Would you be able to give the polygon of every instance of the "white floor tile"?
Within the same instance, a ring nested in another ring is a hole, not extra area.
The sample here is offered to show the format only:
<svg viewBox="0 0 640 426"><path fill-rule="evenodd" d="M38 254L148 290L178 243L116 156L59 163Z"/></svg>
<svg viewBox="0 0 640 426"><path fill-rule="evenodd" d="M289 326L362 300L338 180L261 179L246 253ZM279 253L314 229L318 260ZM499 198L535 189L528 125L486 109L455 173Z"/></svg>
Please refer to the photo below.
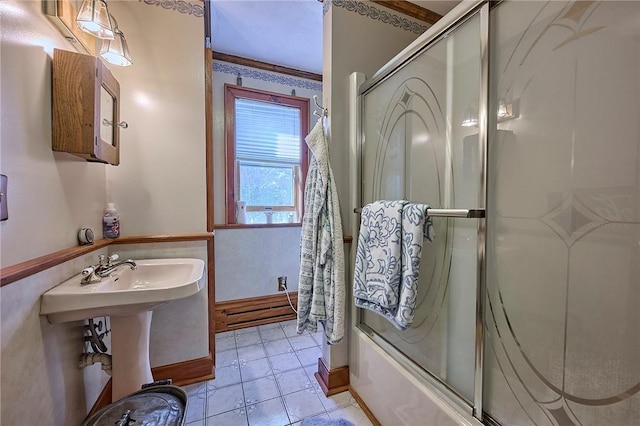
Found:
<svg viewBox="0 0 640 426"><path fill-rule="evenodd" d="M309 390L303 390L301 391L292 393L284 396L285 406L291 422L299 421L307 417L316 416L316 415L325 413L324 407L315 393Z"/></svg>
<svg viewBox="0 0 640 426"><path fill-rule="evenodd" d="M292 353L286 353L270 356L269 358L273 371L277 370L281 372L297 369L301 368L302 366L298 359L296 355Z"/></svg>
<svg viewBox="0 0 640 426"><path fill-rule="evenodd" d="M334 419L339 418L344 418L350 421L357 426L373 426L371 422L366 415L362 409L357 404L353 404L330 412L328 413L330 417Z"/></svg>
<svg viewBox="0 0 640 426"><path fill-rule="evenodd" d="M328 414L319 414L321 415L311 416L309 417L311 418L315 418L330 419L330 418ZM290 426L300 426L302 422L302 421L303 420L292 423L291 424Z"/></svg>
<svg viewBox="0 0 640 426"><path fill-rule="evenodd" d="M303 366L317 366L319 357L322 357L322 352L321 348L317 346L312 347L303 349L296 351L296 355Z"/></svg>
<svg viewBox="0 0 640 426"><path fill-rule="evenodd" d="M240 335L236 335L236 345L238 348L262 343L262 341L257 330L255 331L247 332Z"/></svg>
<svg viewBox="0 0 640 426"><path fill-rule="evenodd" d="M283 331L287 337L291 337L296 336L298 335L297 330L297 325L295 321L290 322L282 323L281 323Z"/></svg>
<svg viewBox="0 0 640 426"><path fill-rule="evenodd" d="M235 384L242 382L241 381L240 371L237 365L227 366L229 367L216 368L215 373L215 379L208 381L208 389L216 388L220 388Z"/></svg>
<svg viewBox="0 0 640 426"><path fill-rule="evenodd" d="M307 333L293 337L289 337L289 341L294 350L299 350L312 347L316 347L317 345L313 338L308 334Z"/></svg>
<svg viewBox="0 0 640 426"><path fill-rule="evenodd" d="M258 327L246 327L248 328L244 328L236 330L235 329L235 333L236 337L240 335L249 333L256 332L258 331Z"/></svg>
<svg viewBox="0 0 640 426"><path fill-rule="evenodd" d="M288 339L284 338L286 339L265 342L264 347L266 351L269 356L285 353L292 353L293 349L288 340Z"/></svg>
<svg viewBox="0 0 640 426"><path fill-rule="evenodd" d="M206 418L206 426L247 426L248 422L245 409L243 408L231 411L230 411Z"/></svg>
<svg viewBox="0 0 640 426"><path fill-rule="evenodd" d="M206 391L206 383L204 382L199 382L201 383L197 383L183 386L182 388L187 394L189 398L198 394L205 393Z"/></svg>
<svg viewBox="0 0 640 426"><path fill-rule="evenodd" d="M313 374L317 372L318 359L322 356L323 332L296 334L296 319L282 323L272 324L216 334L216 379L182 387L189 394L189 403L185 417L186 426L283 426L288 425L299 426L302 420L309 417L344 418L359 426L372 426L370 422L349 391L326 398Z"/></svg>
<svg viewBox="0 0 640 426"><path fill-rule="evenodd" d="M229 366L233 365L237 365L238 359L237 351L236 348L224 351L216 351L216 357L215 364L216 368L220 368Z"/></svg>
<svg viewBox="0 0 640 426"><path fill-rule="evenodd" d="M281 329L280 323L270 323L272 324L267 324L258 326L258 328L260 331L275 328L279 328Z"/></svg>
<svg viewBox="0 0 640 426"><path fill-rule="evenodd" d="M240 371L241 375L243 381L249 381L268 376L273 374L269 363L266 357L258 360L249 361L245 363L241 363L240 367Z"/></svg>
<svg viewBox="0 0 640 426"><path fill-rule="evenodd" d="M189 423L198 421L205 418L206 393L200 393L193 395L188 395L188 399L187 410L185 418L185 423Z"/></svg>
<svg viewBox="0 0 640 426"><path fill-rule="evenodd" d="M305 367L303 367L306 373L312 382L316 383L317 381L315 378L315 374L318 370L317 364L317 360L315 365L303 366Z"/></svg>
<svg viewBox="0 0 640 426"><path fill-rule="evenodd" d="M237 350L238 357L240 361L244 360L245 361L250 361L258 359L265 358L267 355L264 348L263 344L255 344L255 345L240 347Z"/></svg>
<svg viewBox="0 0 640 426"><path fill-rule="evenodd" d="M312 337L317 344L317 345L322 346L324 340L326 340L324 333L322 330L310 334Z"/></svg>
<svg viewBox="0 0 640 426"><path fill-rule="evenodd" d="M225 332L220 334L216 334L215 343L215 348L216 352L220 352L225 351L236 348L236 344L235 337L233 332Z"/></svg>
<svg viewBox="0 0 640 426"><path fill-rule="evenodd" d="M284 372L276 379L282 395L285 395L302 390L311 388L312 385L307 375L303 369L299 369L295 370Z"/></svg>
<svg viewBox="0 0 640 426"><path fill-rule="evenodd" d="M318 385L314 388L320 400L327 412L333 411L350 405L356 404L357 402L353 397L350 392L346 391L329 397L326 397Z"/></svg>
<svg viewBox="0 0 640 426"><path fill-rule="evenodd" d="M290 424L283 402L281 398L276 398L249 406L247 406L247 414L250 426L282 426Z"/></svg>
<svg viewBox="0 0 640 426"><path fill-rule="evenodd" d="M246 405L251 405L260 402L279 397L280 395L274 376L266 377L242 383Z"/></svg>
<svg viewBox="0 0 640 426"><path fill-rule="evenodd" d="M244 407L244 402L243 389L241 384L238 384L216 389L209 389L207 393L207 401L205 414L208 417L232 410Z"/></svg>
<svg viewBox="0 0 640 426"><path fill-rule="evenodd" d="M263 330L261 328L260 333L263 341L269 341L285 339L286 337L285 333L284 332L281 327L276 327L272 328Z"/></svg>

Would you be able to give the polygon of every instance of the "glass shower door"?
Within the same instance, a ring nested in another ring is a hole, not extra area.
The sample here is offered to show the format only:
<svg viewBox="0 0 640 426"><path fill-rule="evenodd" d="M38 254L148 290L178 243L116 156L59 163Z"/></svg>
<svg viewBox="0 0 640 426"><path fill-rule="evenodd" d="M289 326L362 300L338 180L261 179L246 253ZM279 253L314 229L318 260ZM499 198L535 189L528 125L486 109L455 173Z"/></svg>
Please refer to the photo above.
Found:
<svg viewBox="0 0 640 426"><path fill-rule="evenodd" d="M484 153L480 146L478 121L481 93L481 75L480 14L476 13L431 43L413 59L389 76L363 90L362 205L378 200L405 200L426 204L435 209L458 209L483 208L481 182ZM415 321L410 329L401 332L382 317L368 310L360 310L360 328L383 339L420 370L427 372L471 405L474 398L474 356L477 271L478 225L477 220L433 217L435 240L424 242L417 293Z"/></svg>
<svg viewBox="0 0 640 426"><path fill-rule="evenodd" d="M489 179L488 192L487 279L488 307L486 311L485 411L504 425L634 425L640 422L640 132L640 2L505 1L491 11L492 41L491 105L513 105L513 117L496 122L489 140Z"/></svg>

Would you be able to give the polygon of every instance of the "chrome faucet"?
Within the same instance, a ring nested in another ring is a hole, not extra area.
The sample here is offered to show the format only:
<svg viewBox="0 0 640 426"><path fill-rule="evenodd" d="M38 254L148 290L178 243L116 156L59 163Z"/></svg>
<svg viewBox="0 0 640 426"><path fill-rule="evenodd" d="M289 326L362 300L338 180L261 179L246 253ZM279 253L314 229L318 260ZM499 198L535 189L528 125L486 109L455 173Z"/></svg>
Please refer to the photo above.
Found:
<svg viewBox="0 0 640 426"><path fill-rule="evenodd" d="M112 273L120 266L127 265L133 270L137 269L137 264L131 259L115 263L111 263L119 258L118 254L113 254L107 258L104 254L98 257L99 261L97 265L86 268L81 272L82 276L81 285L91 284L100 282L102 278L108 277Z"/></svg>
<svg viewBox="0 0 640 426"><path fill-rule="evenodd" d="M96 272L97 275L102 278L108 277L111 273L115 271L118 267L123 265L127 265L133 270L137 269L137 265L134 260L128 259L105 267L103 268L99 268Z"/></svg>

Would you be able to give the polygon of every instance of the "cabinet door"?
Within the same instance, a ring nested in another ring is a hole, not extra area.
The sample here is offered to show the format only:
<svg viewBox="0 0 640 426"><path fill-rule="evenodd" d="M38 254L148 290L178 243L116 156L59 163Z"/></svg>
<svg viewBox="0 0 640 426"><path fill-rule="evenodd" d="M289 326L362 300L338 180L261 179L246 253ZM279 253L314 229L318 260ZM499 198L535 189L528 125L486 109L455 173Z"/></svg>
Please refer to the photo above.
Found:
<svg viewBox="0 0 640 426"><path fill-rule="evenodd" d="M96 114L96 135L98 142L98 148L96 154L100 159L114 165L119 165L119 159L119 85L117 81L101 60L98 60L98 78L96 82L96 90L99 101L100 108L98 114Z"/></svg>
<svg viewBox="0 0 640 426"><path fill-rule="evenodd" d="M119 164L119 96L119 84L100 59L87 55L55 49L53 61L53 77L52 92L53 112L52 135L52 150L71 153L89 161L101 162L115 165Z"/></svg>

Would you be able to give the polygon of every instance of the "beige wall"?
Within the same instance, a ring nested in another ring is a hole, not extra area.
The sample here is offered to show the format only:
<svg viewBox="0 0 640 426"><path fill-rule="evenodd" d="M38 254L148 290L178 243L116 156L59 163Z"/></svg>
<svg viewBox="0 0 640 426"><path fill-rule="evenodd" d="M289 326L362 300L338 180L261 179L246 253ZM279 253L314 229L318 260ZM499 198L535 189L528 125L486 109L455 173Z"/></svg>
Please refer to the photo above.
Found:
<svg viewBox="0 0 640 426"><path fill-rule="evenodd" d="M121 119L128 122L129 128L121 131L121 164L107 169L107 199L117 205L120 216L122 236L206 232L206 198L204 101L204 25L202 17L129 0L110 3L109 7L127 38L135 65L126 67L109 66L121 87ZM154 311L150 344L152 367L208 356L208 318L206 280L204 290L190 298L169 304ZM109 248L113 252L135 258L192 257L206 259L206 243L182 243L169 245L158 244Z"/></svg>
<svg viewBox="0 0 640 426"><path fill-rule="evenodd" d="M349 181L350 168L355 160L351 158L349 146L349 75L354 72L361 72L370 77L382 66L420 35L360 13L331 4L323 19L323 71L324 103L329 109L329 152L340 200L343 231L344 235L352 235L350 220L354 206L350 205L351 188L357 184ZM349 359L347 342L323 348L323 356L331 368L338 367L359 362L356 358ZM365 0L364 5L398 15L397 13ZM351 268L346 269L347 294L351 294ZM345 245L345 255L349 258L349 247ZM410 22L419 22L409 19Z"/></svg>
<svg viewBox="0 0 640 426"><path fill-rule="evenodd" d="M0 265L4 267L77 244L76 235L78 228L85 225L99 231L105 195L105 166L51 150L51 56L54 48L74 49L41 13L41 3L37 1L3 1L0 5L1 40L0 48L0 173L8 176L9 221L0 222ZM96 366L82 370L77 368L78 356L83 350L81 322L51 325L39 313L39 298L42 293L79 271L105 250L101 250L5 286L0 289L1 360L0 381L2 409L0 419L1 424L79 424L109 378Z"/></svg>
<svg viewBox="0 0 640 426"><path fill-rule="evenodd" d="M45 317L40 316L40 295L55 285L65 280L93 261L94 257L102 253L106 254L106 248L78 258L3 287L0 296L1 322L1 338L0 403L1 407L0 422L4 425L76 425L81 423L110 377L100 370L99 364L83 369L78 368L79 355L89 349L82 341L83 325L80 321L50 325Z"/></svg>
<svg viewBox="0 0 640 426"><path fill-rule="evenodd" d="M122 235L201 232L206 231L206 205L204 102L204 29L203 18L130 0L113 2L109 7L126 36L132 53L134 65L130 67L109 66L121 87L121 119L128 122L129 128L121 131L121 165L107 169L107 198L116 203L120 216Z"/></svg>
<svg viewBox="0 0 640 426"><path fill-rule="evenodd" d="M5 267L77 244L77 230L85 225L97 231L101 229L101 219L105 195L105 165L88 162L66 153L54 153L51 148L51 56L54 48L74 50L72 46L65 40L41 11L42 6L39 1L3 1L0 6L1 32L1 68L0 173L7 175L9 183L8 194L9 220L0 223L0 266Z"/></svg>
<svg viewBox="0 0 640 426"><path fill-rule="evenodd" d="M5 267L75 245L79 227L91 227L101 238L101 219L106 201L115 202L121 215L122 235L206 232L205 179L203 18L129 0L108 3L127 37L134 60L134 67L120 68L109 65L121 85L121 116L131 127L121 133L121 165L116 167L86 162L67 153L54 153L51 149L51 55L54 47L70 50L74 49L43 14L41 1L0 1L1 42L0 47L0 173L9 176L9 221L0 222L0 266ZM97 254L110 252L103 249L3 287L0 291L2 352L0 378L2 412L0 424L80 424L109 377L96 365L80 370L76 364L83 347L81 322L51 325L39 313L39 299L41 294L96 261ZM161 308L154 314L151 341L151 362L155 366L197 358L208 355L206 290L192 297ZM206 258L205 243L181 243L115 247L109 251L140 258L176 256Z"/></svg>

